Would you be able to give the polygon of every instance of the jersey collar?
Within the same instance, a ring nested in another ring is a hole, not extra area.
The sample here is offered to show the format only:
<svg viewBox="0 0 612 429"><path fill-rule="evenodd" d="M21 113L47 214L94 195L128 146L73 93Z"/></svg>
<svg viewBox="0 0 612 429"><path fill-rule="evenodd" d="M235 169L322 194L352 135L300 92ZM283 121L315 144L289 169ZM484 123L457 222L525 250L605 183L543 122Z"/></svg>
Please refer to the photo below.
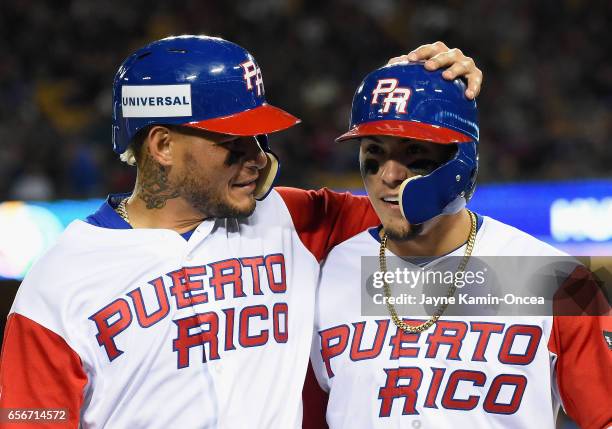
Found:
<svg viewBox="0 0 612 429"><path fill-rule="evenodd" d="M119 203L125 198L129 197L131 193L123 193L119 194L110 194L105 201L96 212L92 214L85 219L86 222L92 225L104 228L113 229L132 229L131 225L126 222L115 210ZM189 240L194 230L181 234L181 235L185 240Z"/></svg>
<svg viewBox="0 0 612 429"><path fill-rule="evenodd" d="M111 229L131 229L132 227L124 220L119 215L115 210L115 209L122 199L129 197L131 193L124 193L122 194L112 194L108 196L106 200L95 213L92 214L85 219L86 222L95 226Z"/></svg>
<svg viewBox="0 0 612 429"><path fill-rule="evenodd" d="M449 255L456 251L460 248L464 246L465 244L460 245L460 246L444 255L438 256L430 256L414 257L402 258L417 266L424 267L430 263L438 259ZM381 242L380 236L379 234L382 228L382 225L368 229L369 234L379 243ZM477 217L477 221L476 232L478 232L483 222L483 218L480 214L474 213Z"/></svg>
<svg viewBox="0 0 612 429"><path fill-rule="evenodd" d="M381 239L379 234L382 228L382 224L375 227L369 228L368 231L371 236L378 242L380 243ZM483 217L477 213L474 212L477 218L477 232L478 232L483 222Z"/></svg>

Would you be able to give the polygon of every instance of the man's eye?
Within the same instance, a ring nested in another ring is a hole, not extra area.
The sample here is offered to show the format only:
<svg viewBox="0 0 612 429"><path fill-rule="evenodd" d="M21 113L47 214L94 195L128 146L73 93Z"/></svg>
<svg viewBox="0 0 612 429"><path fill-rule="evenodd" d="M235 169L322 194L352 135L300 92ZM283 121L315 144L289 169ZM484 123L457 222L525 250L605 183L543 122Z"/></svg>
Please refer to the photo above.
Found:
<svg viewBox="0 0 612 429"><path fill-rule="evenodd" d="M429 174L441 165L436 162L430 160L426 160L418 160L413 162L408 165L408 167L412 172L424 175Z"/></svg>
<svg viewBox="0 0 612 429"><path fill-rule="evenodd" d="M426 153L426 149L419 145L411 145L407 147L407 152L409 155L413 155Z"/></svg>
<svg viewBox="0 0 612 429"><path fill-rule="evenodd" d="M371 145L366 148L366 153L375 155L382 154L383 152L383 151L379 146L375 145Z"/></svg>
<svg viewBox="0 0 612 429"><path fill-rule="evenodd" d="M241 150L230 148L228 148L230 152L232 157L239 158L243 158L241 157L245 156L246 152Z"/></svg>
<svg viewBox="0 0 612 429"><path fill-rule="evenodd" d="M238 146L237 142L238 143L236 138L228 138L227 140L223 140L216 143L216 145L224 148L228 150L231 150Z"/></svg>

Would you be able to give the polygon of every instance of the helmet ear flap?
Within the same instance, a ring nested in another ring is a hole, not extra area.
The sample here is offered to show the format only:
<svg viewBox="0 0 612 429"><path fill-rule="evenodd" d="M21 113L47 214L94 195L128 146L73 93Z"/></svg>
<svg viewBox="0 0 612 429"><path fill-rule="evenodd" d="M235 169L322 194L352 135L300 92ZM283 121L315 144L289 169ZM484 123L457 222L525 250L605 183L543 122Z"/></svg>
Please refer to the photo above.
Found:
<svg viewBox="0 0 612 429"><path fill-rule="evenodd" d="M269 193L279 172L280 164L278 157L271 150L269 144L268 136L264 134L256 135L255 139L260 149L265 153L267 160L266 166L261 170L259 172L259 177L256 183L256 188L254 192L254 195L257 200L263 200Z"/></svg>
<svg viewBox="0 0 612 429"><path fill-rule="evenodd" d="M439 215L456 213L464 207L471 197L474 191L477 171L477 142L459 144L456 156L426 176L416 176L405 180L400 187L400 209L404 217L411 224L421 224Z"/></svg>
<svg viewBox="0 0 612 429"><path fill-rule="evenodd" d="M259 177L257 180L254 195L257 200L263 200L268 195L277 176L280 168L280 164L276 155L272 152L268 150L265 154L267 158L267 164L259 173Z"/></svg>

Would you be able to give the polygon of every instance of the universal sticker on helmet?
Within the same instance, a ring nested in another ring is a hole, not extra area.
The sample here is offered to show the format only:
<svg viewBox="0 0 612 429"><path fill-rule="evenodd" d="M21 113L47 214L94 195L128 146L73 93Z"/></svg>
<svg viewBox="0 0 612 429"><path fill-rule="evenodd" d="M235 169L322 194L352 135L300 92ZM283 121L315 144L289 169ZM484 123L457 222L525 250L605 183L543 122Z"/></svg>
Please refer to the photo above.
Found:
<svg viewBox="0 0 612 429"><path fill-rule="evenodd" d="M177 84L175 85L146 85L132 86L124 85L121 89L121 104L123 117L173 117L192 116L191 91L191 84Z"/></svg>

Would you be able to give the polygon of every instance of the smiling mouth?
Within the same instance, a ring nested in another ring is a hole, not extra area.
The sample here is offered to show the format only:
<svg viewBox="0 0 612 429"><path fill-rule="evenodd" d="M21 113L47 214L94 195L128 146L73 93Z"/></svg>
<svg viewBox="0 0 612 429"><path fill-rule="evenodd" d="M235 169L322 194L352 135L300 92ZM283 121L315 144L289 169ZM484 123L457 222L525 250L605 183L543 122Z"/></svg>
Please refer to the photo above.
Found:
<svg viewBox="0 0 612 429"><path fill-rule="evenodd" d="M240 189L247 190L251 192L255 190L257 178L251 180L233 184L232 187L233 187Z"/></svg>
<svg viewBox="0 0 612 429"><path fill-rule="evenodd" d="M387 205L393 206L395 207L399 206L399 199L396 195L395 197L384 197L380 199Z"/></svg>

